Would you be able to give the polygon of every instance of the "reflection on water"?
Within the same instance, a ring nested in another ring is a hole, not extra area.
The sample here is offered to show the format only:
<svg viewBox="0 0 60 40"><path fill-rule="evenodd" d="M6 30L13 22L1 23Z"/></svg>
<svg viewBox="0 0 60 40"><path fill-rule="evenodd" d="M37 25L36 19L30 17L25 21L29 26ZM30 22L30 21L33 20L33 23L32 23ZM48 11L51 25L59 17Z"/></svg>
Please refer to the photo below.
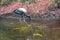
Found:
<svg viewBox="0 0 60 40"><path fill-rule="evenodd" d="M45 22L44 24L44 21L39 21L39 23L36 19L36 22L32 20L32 22L30 22L30 25L32 26L28 26L29 24L28 25L24 22L22 21L18 22L20 21L18 19L8 18L0 18L0 40L60 40L60 33L59 35L60 31L60 20L51 21L47 23Z"/></svg>

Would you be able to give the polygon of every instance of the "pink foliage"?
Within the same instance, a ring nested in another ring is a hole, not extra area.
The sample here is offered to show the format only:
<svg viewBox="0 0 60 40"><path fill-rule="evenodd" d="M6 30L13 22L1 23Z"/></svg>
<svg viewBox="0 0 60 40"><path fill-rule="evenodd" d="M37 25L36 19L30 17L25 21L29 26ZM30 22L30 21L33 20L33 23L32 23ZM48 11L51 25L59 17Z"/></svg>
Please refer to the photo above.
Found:
<svg viewBox="0 0 60 40"><path fill-rule="evenodd" d="M39 13L39 11L43 11L44 10L48 7L49 1L50 0L37 0L35 3L29 4L18 2L14 2L9 5L7 6L9 7L1 7L0 10L0 14L3 14L11 12L16 9L20 7L23 7L27 9L29 13L33 14L34 13Z"/></svg>

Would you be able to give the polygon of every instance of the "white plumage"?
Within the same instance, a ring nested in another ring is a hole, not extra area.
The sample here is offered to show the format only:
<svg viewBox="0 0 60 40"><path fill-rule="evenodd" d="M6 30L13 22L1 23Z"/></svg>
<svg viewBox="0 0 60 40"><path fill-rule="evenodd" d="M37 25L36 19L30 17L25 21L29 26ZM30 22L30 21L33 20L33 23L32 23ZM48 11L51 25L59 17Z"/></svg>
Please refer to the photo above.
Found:
<svg viewBox="0 0 60 40"><path fill-rule="evenodd" d="M27 10L24 8L18 8L18 10L23 11L25 13L27 13Z"/></svg>

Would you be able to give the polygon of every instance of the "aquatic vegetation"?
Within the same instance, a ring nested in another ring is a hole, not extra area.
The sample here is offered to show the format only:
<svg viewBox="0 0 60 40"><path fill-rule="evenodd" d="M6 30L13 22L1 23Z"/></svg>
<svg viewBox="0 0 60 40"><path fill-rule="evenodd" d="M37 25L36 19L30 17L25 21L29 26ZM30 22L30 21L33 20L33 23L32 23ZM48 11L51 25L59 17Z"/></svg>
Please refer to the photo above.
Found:
<svg viewBox="0 0 60 40"><path fill-rule="evenodd" d="M37 36L38 35L40 37L42 36L43 37L44 35L43 35L43 32L40 31L40 29L36 27L35 26L32 22L31 26L28 26L27 24L21 21L21 22L19 22L15 20L15 21L12 22L12 20L9 21L6 21L9 20L7 19L7 20L6 19L0 22L0 32L4 32L2 33L2 36L0 36L0 37L3 37L1 40L5 40L3 38L6 38L6 40L10 40L11 39L11 40L18 40L18 39L26 40L27 38L29 38L29 36L34 38L33 36ZM34 33L38 33L38 34L34 34ZM3 33L5 33L3 34ZM5 36L4 35L5 34ZM42 30L42 29L41 29ZM33 36L32 35L33 35ZM42 35L43 35L43 36ZM6 37L5 37L6 36Z"/></svg>
<svg viewBox="0 0 60 40"><path fill-rule="evenodd" d="M3 8L1 8L2 12L11 12L12 11L12 9L15 9L15 6L17 8L21 6L22 7L26 8L29 11L29 13L31 13L31 14L34 18L37 18L31 21L31 22L27 22L27 23L23 22L23 20L19 21L20 16L18 19L14 19L14 18L12 14L9 14L7 13L8 15L6 15L3 18L0 18L0 40L59 40L60 39L60 34L59 33L60 33L60 20L59 20L60 15L59 15L59 10L57 9L57 10L51 11L51 10L48 10L48 12L45 13L44 11L43 14L41 13L43 15L40 15L40 10L41 10L41 12L42 12L43 9L47 8L47 6L52 6L53 8L53 9L57 1L57 0L50 0L49 2L48 0L46 1L46 0L38 0L35 2L35 0L33 0L35 3L32 2L32 3L28 2L28 1L30 1L30 0L27 1L28 3L25 2L26 0L24 0L25 3L23 3L23 5L22 4L21 2L13 2L12 5L10 4L10 5L8 5L9 7L8 7L7 6L5 7L5 6ZM48 5L50 1L53 1L50 3L50 5ZM5 13L0 13L0 14L5 14ZM41 18L41 22L39 18ZM9 18L10 17L12 16L12 18ZM20 0L17 0L17 1L20 1ZM5 17L8 17L8 18L5 18ZM3 2L2 4L6 1ZM3 11L3 9L5 10ZM8 9L10 9L9 11ZM45 2L46 2L46 5ZM1 2L1 0L0 1ZM40 1L42 1L40 2ZM15 3L17 3L15 4ZM41 4L43 4L41 5ZM18 5L16 6L16 5ZM23 6L23 5L25 5ZM44 6L42 7L42 6ZM5 9L5 8L7 8ZM30 8L32 8L30 9ZM22 0L23 1L23 0ZM28 9L27 8L28 8ZM39 13L38 12L39 12ZM18 15L17 15L18 16ZM34 16L33 15L34 15ZM17 18L17 17L16 17ZM57 19L56 19L57 18Z"/></svg>

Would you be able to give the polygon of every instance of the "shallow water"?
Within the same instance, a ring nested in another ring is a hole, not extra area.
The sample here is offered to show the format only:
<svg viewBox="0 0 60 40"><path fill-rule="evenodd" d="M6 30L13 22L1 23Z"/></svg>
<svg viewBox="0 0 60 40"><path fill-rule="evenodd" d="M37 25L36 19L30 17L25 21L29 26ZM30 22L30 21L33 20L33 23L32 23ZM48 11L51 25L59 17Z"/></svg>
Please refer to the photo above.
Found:
<svg viewBox="0 0 60 40"><path fill-rule="evenodd" d="M0 40L29 40L27 39L34 40L38 40L36 39L41 40L39 39L44 40L60 40L60 33L59 35L60 31L60 20L55 20L49 21L39 20L41 19L37 20L33 19L35 20L31 20L31 21L28 25L28 21L26 24L25 22L21 20L20 22L19 19L10 18L6 18L2 17L0 19L0 31L1 37L0 35ZM38 33L40 35L33 35L34 33ZM30 26L29 27L29 25L30 25Z"/></svg>

